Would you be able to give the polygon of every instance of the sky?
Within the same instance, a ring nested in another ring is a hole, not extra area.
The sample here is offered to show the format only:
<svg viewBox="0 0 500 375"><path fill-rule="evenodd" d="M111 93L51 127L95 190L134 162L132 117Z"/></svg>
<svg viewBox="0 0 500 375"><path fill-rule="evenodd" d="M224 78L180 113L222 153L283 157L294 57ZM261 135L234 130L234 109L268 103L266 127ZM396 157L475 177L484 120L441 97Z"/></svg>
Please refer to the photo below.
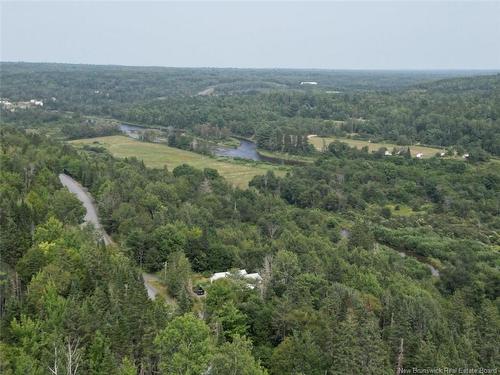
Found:
<svg viewBox="0 0 500 375"><path fill-rule="evenodd" d="M29 2L1 0L0 60L7 61L51 62L148 66L194 67L277 68L369 69L500 69L500 1L480 2L399 1L387 2L370 1L328 2L254 2L231 1L227 2L135 2L131 1L93 2L74 1L62 2L33 1Z"/></svg>

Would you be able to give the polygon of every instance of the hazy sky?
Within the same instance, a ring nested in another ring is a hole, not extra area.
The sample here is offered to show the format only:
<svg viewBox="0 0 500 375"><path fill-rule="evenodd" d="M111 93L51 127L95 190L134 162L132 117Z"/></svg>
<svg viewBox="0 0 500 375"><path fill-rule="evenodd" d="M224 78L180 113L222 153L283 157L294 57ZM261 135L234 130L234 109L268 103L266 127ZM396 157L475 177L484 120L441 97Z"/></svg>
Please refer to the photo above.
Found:
<svg viewBox="0 0 500 375"><path fill-rule="evenodd" d="M62 62L77 63L198 67L258 67L361 69L500 69L500 1L488 2L374 2L191 2L38 2L1 1L1 61Z"/></svg>

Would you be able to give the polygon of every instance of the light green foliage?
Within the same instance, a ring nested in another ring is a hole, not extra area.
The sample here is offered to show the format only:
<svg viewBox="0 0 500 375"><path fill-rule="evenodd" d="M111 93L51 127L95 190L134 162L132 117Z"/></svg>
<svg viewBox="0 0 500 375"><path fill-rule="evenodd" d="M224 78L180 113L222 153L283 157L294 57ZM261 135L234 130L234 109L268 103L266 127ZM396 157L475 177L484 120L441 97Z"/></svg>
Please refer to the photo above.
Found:
<svg viewBox="0 0 500 375"><path fill-rule="evenodd" d="M157 335L154 342L159 356L159 366L163 374L167 375L172 374L179 374L193 375L205 372L208 368L213 350L208 326L202 321L190 314L185 315L175 318L168 326Z"/></svg>
<svg viewBox="0 0 500 375"><path fill-rule="evenodd" d="M170 292L174 296L179 296L183 292L188 291L192 271L191 270L191 266L189 261L182 251L177 251L170 254L166 262L166 268L164 272L165 280Z"/></svg>
<svg viewBox="0 0 500 375"><path fill-rule="evenodd" d="M215 169L231 183L240 188L246 188L249 182L254 176L264 174L269 170L275 170L276 173L283 174L278 168L267 165L254 165L247 163L237 163L232 161L220 160L176 148L170 147L164 145L141 142L122 136L109 136L111 137L94 138L72 141L73 144L80 145L92 144L97 141L115 156L121 158L130 158L134 157L144 161L147 166L153 168L163 168L167 166L169 170L173 170L176 166L188 163L199 168L210 168Z"/></svg>
<svg viewBox="0 0 500 375"><path fill-rule="evenodd" d="M39 244L43 242L50 243L62 237L64 229L62 222L52 217L50 217L47 222L43 225L36 228L35 233L35 239L34 237L35 243Z"/></svg>
<svg viewBox="0 0 500 375"><path fill-rule="evenodd" d="M54 192L53 199L50 206L52 211L57 218L65 223L70 224L78 224L82 222L85 214L85 209L79 200L75 196L75 195L65 189Z"/></svg>
<svg viewBox="0 0 500 375"><path fill-rule="evenodd" d="M89 370L92 374L97 375L102 375L113 374L116 367L112 353L111 353L109 341L106 337L104 337L100 331L97 331L93 339L89 349L88 358L88 362Z"/></svg>
<svg viewBox="0 0 500 375"><path fill-rule="evenodd" d="M130 357L124 357L120 366L118 370L118 375L136 375L137 371L137 370L133 363L129 358Z"/></svg>
<svg viewBox="0 0 500 375"><path fill-rule="evenodd" d="M225 303L217 309L211 318L212 322L217 326L221 327L223 335L226 340L230 340L233 336L238 335L245 335L248 327L246 323L247 317L235 306L234 302L230 300Z"/></svg>
<svg viewBox="0 0 500 375"><path fill-rule="evenodd" d="M310 332L304 332L304 333L291 336L286 338L275 350L272 357L271 374L306 374L319 375L324 374L325 370L324 368L325 364L323 355L319 346L314 341Z"/></svg>
<svg viewBox="0 0 500 375"><path fill-rule="evenodd" d="M216 351L213 357L211 373L217 375L237 374L242 375L263 375L267 373L259 364L252 355L252 344L248 339L238 336L234 336L231 342L227 342L221 345Z"/></svg>
<svg viewBox="0 0 500 375"><path fill-rule="evenodd" d="M272 278L272 283L276 294L280 295L286 290L293 279L300 271L297 254L284 250L280 250L276 255L273 261Z"/></svg>

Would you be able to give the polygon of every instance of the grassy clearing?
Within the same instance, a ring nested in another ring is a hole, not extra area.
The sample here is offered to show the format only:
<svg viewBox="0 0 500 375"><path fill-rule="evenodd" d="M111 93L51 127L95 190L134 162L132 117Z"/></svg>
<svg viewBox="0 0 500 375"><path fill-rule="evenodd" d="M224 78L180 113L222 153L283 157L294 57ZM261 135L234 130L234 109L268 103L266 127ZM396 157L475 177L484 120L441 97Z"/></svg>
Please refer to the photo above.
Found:
<svg viewBox="0 0 500 375"><path fill-rule="evenodd" d="M289 161L295 161L307 163L311 163L315 161L316 159L315 157L311 156L295 155L287 153L281 152L258 149L259 154L269 157L274 158L281 159Z"/></svg>
<svg viewBox="0 0 500 375"><path fill-rule="evenodd" d="M399 148L404 146L399 146L395 144L389 143L374 143L366 141L350 139L349 138L331 137L321 137L313 136L308 139L314 146L317 149L321 151L323 147L337 140L348 144L352 147L360 149L365 146L368 146L370 152L379 150L382 147L386 147L390 151L392 151L394 147ZM418 153L422 153L424 158L428 158L433 156L437 153L443 151L443 149L416 145L414 146L410 146L410 150L413 157Z"/></svg>
<svg viewBox="0 0 500 375"><path fill-rule="evenodd" d="M276 174L280 175L284 174L284 169L264 164L244 163L240 161L235 162L225 159L210 157L160 144L141 142L128 137L119 135L120 136L111 136L76 140L69 142L75 145L95 144L105 147L113 156L121 158L131 157L135 157L143 161L148 167L157 168L162 168L166 165L169 170L173 170L176 166L183 164L189 164L199 169L208 168L217 169L219 173L235 186L242 188L248 187L248 183L254 176L263 174L272 169Z"/></svg>
<svg viewBox="0 0 500 375"><path fill-rule="evenodd" d="M398 205L390 204L386 206L389 207L393 216L397 216L408 217L415 213L412 209L411 207L404 205Z"/></svg>
<svg viewBox="0 0 500 375"><path fill-rule="evenodd" d="M154 288L155 288L158 293L158 296L162 297L168 305L177 306L177 302L175 298L171 296L167 287L164 282L160 281L159 277L158 275L158 279L150 279L149 284Z"/></svg>

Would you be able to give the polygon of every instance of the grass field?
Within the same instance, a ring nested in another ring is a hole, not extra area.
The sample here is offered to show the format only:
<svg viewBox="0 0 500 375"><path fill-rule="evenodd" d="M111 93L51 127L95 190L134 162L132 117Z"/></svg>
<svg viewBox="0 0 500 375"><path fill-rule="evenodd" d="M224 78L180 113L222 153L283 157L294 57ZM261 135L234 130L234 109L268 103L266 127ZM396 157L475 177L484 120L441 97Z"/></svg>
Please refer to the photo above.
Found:
<svg viewBox="0 0 500 375"><path fill-rule="evenodd" d="M112 155L120 158L131 157L135 157L143 161L148 167L157 168L161 168L167 164L168 170L172 170L177 166L183 164L188 164L200 169L207 168L213 168L218 170L220 174L235 186L242 188L248 187L248 183L254 176L264 174L271 169L278 175L284 174L284 169L264 164L258 164L254 165L240 162L219 159L175 148L160 144L141 142L125 136L120 135L76 140L69 142L75 145L95 144L105 147Z"/></svg>
<svg viewBox="0 0 500 375"><path fill-rule="evenodd" d="M315 157L311 156L296 155L280 152L258 149L259 154L269 157L273 158L282 159L289 161L295 161L307 163L313 163L316 159Z"/></svg>
<svg viewBox="0 0 500 375"><path fill-rule="evenodd" d="M390 151L392 151L394 147L402 147L395 144L387 143L374 143L366 141L350 139L349 138L331 137L321 137L313 136L309 138L309 142L314 145L315 148L321 151L325 145L331 143L336 140L346 143L353 147L360 149L365 146L368 146L370 152L379 150L382 147L386 147ZM418 153L422 153L424 158L428 158L434 156L438 152L444 151L442 149L422 146L410 146L410 150L413 157Z"/></svg>

